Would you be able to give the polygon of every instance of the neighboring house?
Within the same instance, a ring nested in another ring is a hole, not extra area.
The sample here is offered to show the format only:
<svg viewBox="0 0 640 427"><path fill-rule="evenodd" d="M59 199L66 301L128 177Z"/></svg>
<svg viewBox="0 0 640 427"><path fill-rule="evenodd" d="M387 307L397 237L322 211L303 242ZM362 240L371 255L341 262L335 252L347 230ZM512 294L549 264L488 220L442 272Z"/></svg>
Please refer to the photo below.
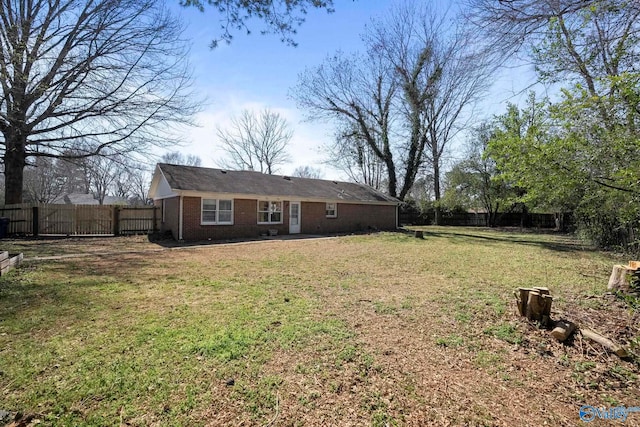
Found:
<svg viewBox="0 0 640 427"><path fill-rule="evenodd" d="M161 163L156 166L149 193L155 204L162 207L162 231L170 231L175 239L187 241L255 237L275 232L279 234L325 234L364 231L374 229L396 229L399 201L363 184L263 174L251 171L236 171L166 164Z"/></svg>
<svg viewBox="0 0 640 427"><path fill-rule="evenodd" d="M54 204L61 204L84 205L99 205L99 200L96 199L93 194L77 193L70 193L59 197L52 202ZM105 205L127 205L128 203L126 200L119 197L113 196L105 196L103 203Z"/></svg>

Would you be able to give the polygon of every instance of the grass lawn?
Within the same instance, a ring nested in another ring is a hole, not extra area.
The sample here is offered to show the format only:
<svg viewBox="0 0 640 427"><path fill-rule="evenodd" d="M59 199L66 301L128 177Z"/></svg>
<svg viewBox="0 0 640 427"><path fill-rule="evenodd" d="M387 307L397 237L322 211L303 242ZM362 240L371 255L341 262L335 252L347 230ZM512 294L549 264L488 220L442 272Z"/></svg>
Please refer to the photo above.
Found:
<svg viewBox="0 0 640 427"><path fill-rule="evenodd" d="M640 406L638 358L624 361L577 337L568 346L557 343L547 334L517 317L513 292L518 286L548 286L554 296L553 317L570 317L626 344L639 353L639 314L628 304L604 295L612 265L628 261L585 249L568 237L465 228L426 228L424 241L399 232L325 239L269 241L230 245L29 262L0 280L0 410L31 415L45 425L219 426L224 425L407 425L568 426L580 424L579 407ZM29 256L72 252L63 240L24 249ZM131 245L140 250L160 248L134 237ZM78 251L111 243L73 242ZM630 414L625 425L640 425L640 413ZM115 249L128 247L120 238Z"/></svg>

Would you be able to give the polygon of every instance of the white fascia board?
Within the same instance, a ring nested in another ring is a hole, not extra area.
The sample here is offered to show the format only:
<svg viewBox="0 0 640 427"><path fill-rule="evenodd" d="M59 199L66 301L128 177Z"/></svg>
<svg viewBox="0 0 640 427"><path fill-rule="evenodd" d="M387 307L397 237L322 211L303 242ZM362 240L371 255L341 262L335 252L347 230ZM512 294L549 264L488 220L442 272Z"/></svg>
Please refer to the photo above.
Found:
<svg viewBox="0 0 640 427"><path fill-rule="evenodd" d="M178 196L180 192L177 192L171 188L164 174L158 165L156 165L149 192L148 197L154 200L158 200L170 198Z"/></svg>
<svg viewBox="0 0 640 427"><path fill-rule="evenodd" d="M173 193L159 197L151 198L154 200L161 200L174 198L180 196L180 192L175 192Z"/></svg>
<svg viewBox="0 0 640 427"><path fill-rule="evenodd" d="M289 201L291 200L303 202L333 203L348 204L380 205L397 206L398 202L380 201L363 201L345 200L337 198L333 199L323 198L306 198L298 196L292 196L270 195L263 194L259 195L255 194L227 193L215 193L186 190L172 190L176 192L173 196L178 195L190 197L197 197L213 199L241 199L258 200L281 201Z"/></svg>

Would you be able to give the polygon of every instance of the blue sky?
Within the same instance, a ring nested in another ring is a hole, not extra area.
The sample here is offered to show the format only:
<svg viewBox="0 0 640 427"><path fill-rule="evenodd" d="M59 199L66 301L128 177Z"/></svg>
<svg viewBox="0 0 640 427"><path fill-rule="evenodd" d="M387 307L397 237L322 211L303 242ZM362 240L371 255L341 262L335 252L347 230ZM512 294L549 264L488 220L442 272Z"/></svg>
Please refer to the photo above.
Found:
<svg viewBox="0 0 640 427"><path fill-rule="evenodd" d="M288 97L291 88L296 84L298 74L306 68L320 65L325 57L339 50L351 53L361 48L360 36L371 19L383 15L393 4L393 0L335 0L335 13L329 14L322 10L311 10L295 38L298 46L294 47L281 43L277 35L259 35L260 23L252 26L253 34L248 36L240 32L234 33L234 39L231 45L222 44L214 50L209 49L209 42L218 35L219 27L216 14L210 9L201 14L196 8L174 8L187 25L186 35L192 42L190 61L193 67L194 91L207 99L203 111L196 117L199 127L188 130L185 136L186 144L179 151L200 156L204 166L217 167L216 162L223 154L217 147L216 126L225 127L242 109L259 110L268 107L286 118L295 133L289 149L291 163L280 168L280 174L291 174L296 167L307 165L321 169L326 179L347 179L342 173L322 163L324 158L320 148L331 140L332 128L330 124L312 123L304 120L304 111L298 110L293 100ZM522 87L517 77L522 75L522 70L507 70L495 78L498 82L482 106L483 115L503 112L507 101L517 102L513 97Z"/></svg>

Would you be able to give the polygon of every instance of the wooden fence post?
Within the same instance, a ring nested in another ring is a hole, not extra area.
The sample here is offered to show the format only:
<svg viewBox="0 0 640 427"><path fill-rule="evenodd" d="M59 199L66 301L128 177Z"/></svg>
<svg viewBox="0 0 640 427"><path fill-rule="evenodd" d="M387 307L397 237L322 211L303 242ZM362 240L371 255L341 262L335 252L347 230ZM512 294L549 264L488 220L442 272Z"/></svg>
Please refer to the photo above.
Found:
<svg viewBox="0 0 640 427"><path fill-rule="evenodd" d="M38 206L33 206L32 209L32 233L35 238L39 235L39 210Z"/></svg>
<svg viewBox="0 0 640 427"><path fill-rule="evenodd" d="M114 236L119 236L120 232L120 210L119 206L113 206L113 230Z"/></svg>

